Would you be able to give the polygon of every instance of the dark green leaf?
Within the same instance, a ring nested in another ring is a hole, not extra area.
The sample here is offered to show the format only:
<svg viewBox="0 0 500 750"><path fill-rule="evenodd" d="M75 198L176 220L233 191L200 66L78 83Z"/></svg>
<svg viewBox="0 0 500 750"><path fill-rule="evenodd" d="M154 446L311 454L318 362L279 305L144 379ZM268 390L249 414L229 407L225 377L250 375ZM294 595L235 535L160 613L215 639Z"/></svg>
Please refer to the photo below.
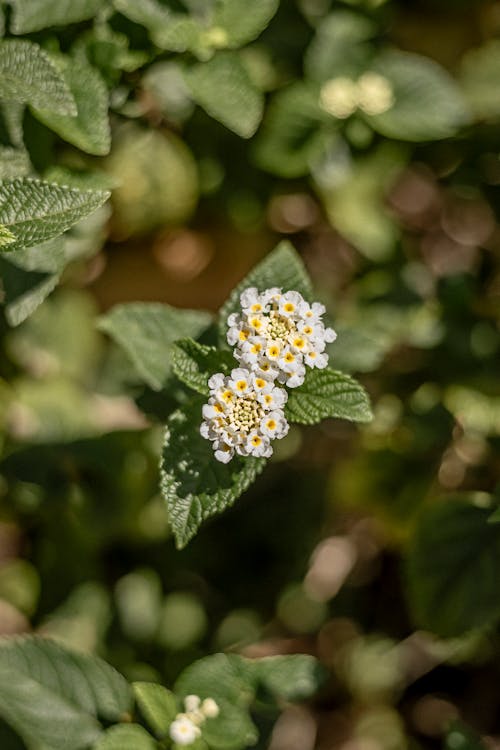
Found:
<svg viewBox="0 0 500 750"><path fill-rule="evenodd" d="M172 414L167 423L161 463L161 487L168 507L170 523L175 536L178 548L184 547L195 534L202 522L211 516L222 512L234 502L252 483L265 465L265 459L235 457L227 464L222 464L215 459L210 441L203 438L199 432L202 419L202 409L203 399L197 399Z"/></svg>
<svg viewBox="0 0 500 750"><path fill-rule="evenodd" d="M301 259L291 243L285 240L280 243L277 247L249 272L233 291L220 310L219 319L219 329L221 341L226 342L227 320L230 314L240 310L240 294L249 287L255 286L261 291L274 286L282 287L284 291L294 290L299 292L308 300L312 300L313 292L311 282Z"/></svg>
<svg viewBox="0 0 500 750"><path fill-rule="evenodd" d="M75 59L58 57L56 62L74 98L77 108L77 113L74 117L55 113L43 106L34 110L35 116L48 127L53 130L65 140L90 154L103 155L109 153L111 140L108 116L108 95L106 87L99 73L83 59Z"/></svg>
<svg viewBox="0 0 500 750"><path fill-rule="evenodd" d="M132 692L122 676L111 667L96 657L69 651L53 642L37 638L5 639L0 648L0 715L10 724L29 742L41 742L56 750L63 750L84 748L97 739L102 731L97 717L110 721L117 721L132 709Z"/></svg>
<svg viewBox="0 0 500 750"><path fill-rule="evenodd" d="M484 628L500 619L500 599L498 593L498 572L500 568L500 532L497 524L488 524L491 508L479 507L468 499L452 497L426 510L421 519L409 549L407 564L410 600L418 624L444 637L456 637L474 628Z"/></svg>
<svg viewBox="0 0 500 750"><path fill-rule="evenodd" d="M291 389L285 409L285 413L289 421L304 424L315 424L326 418L335 417L358 422L369 422L372 418L369 399L364 389L357 381L347 374L327 368L322 370L308 370L303 384L297 388Z"/></svg>
<svg viewBox="0 0 500 750"><path fill-rule="evenodd" d="M268 691L276 697L291 701L299 701L309 697L315 693L325 676L324 672L315 658L308 655L301 654L297 655L289 655L268 657L260 659L254 662L258 678Z"/></svg>
<svg viewBox="0 0 500 750"><path fill-rule="evenodd" d="M5 248L10 251L32 247L61 234L80 220L94 211L108 199L109 191L83 191L30 178L20 178L2 182L0 186L0 222L15 235L16 240Z"/></svg>
<svg viewBox="0 0 500 750"><path fill-rule="evenodd" d="M199 393L206 395L210 394L207 382L211 375L218 372L229 373L231 369L237 366L237 362L230 352L218 350L214 347L202 345L190 339L183 339L175 342L172 348L172 369L176 376L187 385Z"/></svg>
<svg viewBox="0 0 500 750"><path fill-rule="evenodd" d="M197 337L211 323L211 315L201 311L176 309L160 303L143 303L139 302L115 306L107 315L101 317L98 325L100 329L110 335L124 350L134 365L139 377L154 390L161 390L171 370L171 344L180 337Z"/></svg>
<svg viewBox="0 0 500 750"><path fill-rule="evenodd" d="M72 95L66 83L45 51L36 44L25 40L9 40L0 41L0 99L11 100L17 102L27 103L35 107L43 107L61 115L76 115L76 105Z"/></svg>

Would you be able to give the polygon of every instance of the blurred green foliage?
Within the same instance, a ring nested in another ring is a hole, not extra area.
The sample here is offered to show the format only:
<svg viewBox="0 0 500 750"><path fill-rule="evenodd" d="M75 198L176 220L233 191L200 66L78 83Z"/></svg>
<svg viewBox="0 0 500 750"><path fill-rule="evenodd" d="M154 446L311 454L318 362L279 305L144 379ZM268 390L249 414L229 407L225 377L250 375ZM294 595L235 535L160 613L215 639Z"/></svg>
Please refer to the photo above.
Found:
<svg viewBox="0 0 500 750"><path fill-rule="evenodd" d="M157 682L172 688L183 671L217 651L254 657L309 653L317 657L328 674L316 697L297 707L263 675L252 704L243 697L241 721L261 750L469 750L500 747L499 646L500 596L500 328L500 4L495 0L296 0L206 3L195 0L11 0L0 5L0 229L2 298L0 377L0 634L36 633L104 658L135 684ZM165 421L189 396L165 352L175 339L194 335L208 348L218 341L212 317L243 277L284 237L296 245L339 336L329 349L333 367L361 378L373 399L374 421L359 427L335 420L292 429L266 470L232 510L208 522L185 550L177 552L159 483L158 465ZM0 721L1 750L40 749ZM35 193L39 211L12 222L10 199L32 207ZM108 735L103 748L145 742L133 724L132 740ZM56 197L65 203L51 223ZM150 726L140 711L133 719Z"/></svg>

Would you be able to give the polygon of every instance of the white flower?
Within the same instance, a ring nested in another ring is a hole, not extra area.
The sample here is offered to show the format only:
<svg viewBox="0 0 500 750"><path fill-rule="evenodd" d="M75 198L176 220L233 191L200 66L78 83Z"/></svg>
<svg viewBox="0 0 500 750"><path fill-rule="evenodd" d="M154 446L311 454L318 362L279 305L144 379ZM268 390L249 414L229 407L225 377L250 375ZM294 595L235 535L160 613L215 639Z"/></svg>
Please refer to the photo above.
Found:
<svg viewBox="0 0 500 750"><path fill-rule="evenodd" d="M327 81L322 87L320 93L320 105L325 111L334 116L341 119L347 118L356 110L358 102L358 88L356 82L347 77L340 76Z"/></svg>
<svg viewBox="0 0 500 750"><path fill-rule="evenodd" d="M360 77L357 83L358 93L358 106L366 113L370 115L376 115L384 113L394 105L394 95L392 86L388 79L375 72L367 72Z"/></svg>
<svg viewBox="0 0 500 750"><path fill-rule="evenodd" d="M215 718L219 715L220 711L219 707L215 700L211 698L206 698L203 702L201 706L201 710L203 714L204 714L206 718Z"/></svg>
<svg viewBox="0 0 500 750"><path fill-rule="evenodd" d="M325 306L317 302L310 304L305 301L300 293L293 291L282 293L281 289L271 288L259 294L254 286L242 292L240 299L242 312L228 317L229 326L227 340L234 348L234 355L243 368L248 368L265 381L277 381L291 388L299 386L303 383L307 366L321 368L327 367L328 358L325 352L326 344L334 341L337 334L330 328L325 327L322 318L325 312Z"/></svg>
<svg viewBox="0 0 500 750"><path fill-rule="evenodd" d="M200 729L184 714L178 714L170 726L169 730L170 738L179 745L184 746L192 744L200 735L201 733Z"/></svg>
<svg viewBox="0 0 500 750"><path fill-rule="evenodd" d="M186 712L193 712L198 710L201 704L201 700L199 696L195 695L187 695L184 700L184 704Z"/></svg>
<svg viewBox="0 0 500 750"><path fill-rule="evenodd" d="M255 371L245 368L235 368L228 377L218 373L209 379L210 397L202 409L203 421L200 427L200 434L205 438L212 441L216 459L225 464L236 454L246 456L267 457L272 454L271 440L283 437L289 428L282 408L287 400L287 393L272 382L261 375L257 367ZM272 414L276 427L271 430L268 425L265 430L262 426L266 424L266 417Z"/></svg>

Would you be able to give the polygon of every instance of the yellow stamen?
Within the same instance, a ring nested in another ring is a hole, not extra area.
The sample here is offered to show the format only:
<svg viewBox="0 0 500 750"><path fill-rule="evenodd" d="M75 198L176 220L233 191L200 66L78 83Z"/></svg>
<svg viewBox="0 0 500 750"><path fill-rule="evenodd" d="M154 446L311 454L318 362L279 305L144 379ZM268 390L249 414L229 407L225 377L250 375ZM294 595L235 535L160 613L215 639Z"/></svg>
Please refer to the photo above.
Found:
<svg viewBox="0 0 500 750"><path fill-rule="evenodd" d="M241 330L239 333L239 338L241 341L245 341L247 340L249 335L249 331L245 330Z"/></svg>
<svg viewBox="0 0 500 750"><path fill-rule="evenodd" d="M285 304L283 309L287 312L291 313L292 312L295 310L295 305L289 302L285 303Z"/></svg>
<svg viewBox="0 0 500 750"><path fill-rule="evenodd" d="M275 420L271 419L266 422L266 424L267 428L271 430L275 430L276 426L276 424Z"/></svg>
<svg viewBox="0 0 500 750"><path fill-rule="evenodd" d="M256 387L261 388L265 387L266 383L266 382L264 379L258 378L255 381L255 383Z"/></svg>
<svg viewBox="0 0 500 750"><path fill-rule="evenodd" d="M244 380L237 381L236 386L236 387L239 391L243 391L246 390L247 386L247 382Z"/></svg>

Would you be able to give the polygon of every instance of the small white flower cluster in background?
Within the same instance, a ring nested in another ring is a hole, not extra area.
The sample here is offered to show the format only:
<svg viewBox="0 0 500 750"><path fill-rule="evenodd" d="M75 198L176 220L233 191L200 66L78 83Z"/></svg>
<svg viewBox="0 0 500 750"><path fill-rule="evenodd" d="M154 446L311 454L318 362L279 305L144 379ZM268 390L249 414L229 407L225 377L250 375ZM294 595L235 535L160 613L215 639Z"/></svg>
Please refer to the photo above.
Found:
<svg viewBox="0 0 500 750"><path fill-rule="evenodd" d="M322 86L320 94L320 104L323 109L337 118L344 119L350 116L359 108L367 114L372 116L384 113L394 105L395 100L392 86L388 79L375 72L366 72L356 81L344 76L340 76L329 80Z"/></svg>
<svg viewBox="0 0 500 750"><path fill-rule="evenodd" d="M289 428L283 409L288 397L287 392L274 382L293 388L303 384L307 366L323 369L327 366L326 344L335 341L336 333L324 325L322 318L326 308L320 303L308 304L297 291L282 292L280 288L270 288L261 293L253 286L240 295L241 312L229 315L227 339L241 367L233 370L229 376L218 373L209 378L210 398L203 408L203 421L200 428L201 436L212 441L216 460L227 464L235 454L243 456L268 457L272 454L271 441L285 436Z"/></svg>
<svg viewBox="0 0 500 750"><path fill-rule="evenodd" d="M214 375L209 379L210 397L208 403L203 406L203 421L200 430L202 436L212 441L216 459L224 463L228 462L235 453L242 456L268 457L272 454L271 439L283 437L288 431L288 424L284 416L283 407L287 399L287 393L281 388L275 387L272 382L244 368L235 368L228 377L220 373Z"/></svg>
<svg viewBox="0 0 500 750"><path fill-rule="evenodd" d="M195 695L188 695L184 700L185 712L178 714L169 729L170 737L177 745L186 746L192 744L201 734L200 727L207 718L216 718L219 713L219 708L216 702L210 698L201 701L200 697Z"/></svg>
<svg viewBox="0 0 500 750"><path fill-rule="evenodd" d="M298 387L303 383L307 366L324 369L328 363L328 357L325 352L326 344L335 341L336 333L330 328L325 327L322 318L326 308L319 303L308 304L299 292L291 291L284 293L278 288L271 288L259 294L256 288L249 288L242 293L240 299L242 312L230 315L228 319L229 327L227 337L228 343L234 347L234 355L241 364L255 372L259 377L285 385L290 388Z"/></svg>

